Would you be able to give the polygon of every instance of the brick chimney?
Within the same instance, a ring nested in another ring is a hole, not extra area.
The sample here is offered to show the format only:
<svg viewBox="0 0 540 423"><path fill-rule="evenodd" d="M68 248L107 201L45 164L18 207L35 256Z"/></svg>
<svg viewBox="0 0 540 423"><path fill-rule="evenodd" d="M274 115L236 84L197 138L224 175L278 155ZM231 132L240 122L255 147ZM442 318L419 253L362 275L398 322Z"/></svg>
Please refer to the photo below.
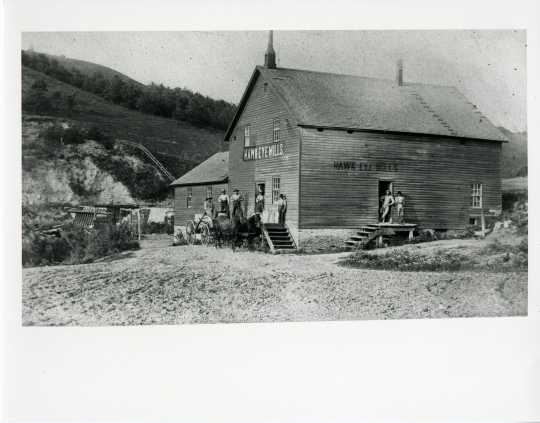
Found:
<svg viewBox="0 0 540 423"><path fill-rule="evenodd" d="M402 59L399 59L397 62L397 68L396 77L396 81L398 86L402 86L403 84L403 63Z"/></svg>
<svg viewBox="0 0 540 423"><path fill-rule="evenodd" d="M276 68L276 54L273 47L273 32L271 29L269 32L269 37L267 49L265 56L264 67L272 69Z"/></svg>

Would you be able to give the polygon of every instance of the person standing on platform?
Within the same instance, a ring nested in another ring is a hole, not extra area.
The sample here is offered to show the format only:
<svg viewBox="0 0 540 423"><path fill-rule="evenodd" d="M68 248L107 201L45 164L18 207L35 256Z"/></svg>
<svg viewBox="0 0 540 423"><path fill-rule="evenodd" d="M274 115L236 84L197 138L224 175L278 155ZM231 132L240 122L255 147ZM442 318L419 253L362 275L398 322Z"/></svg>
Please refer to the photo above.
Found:
<svg viewBox="0 0 540 423"><path fill-rule="evenodd" d="M278 221L280 225L285 225L286 214L287 208L287 202L286 197L284 194L280 194L277 202L278 210Z"/></svg>
<svg viewBox="0 0 540 423"><path fill-rule="evenodd" d="M240 194L238 189L234 189L232 197L231 195L232 211L232 216L235 217L239 217L239 218L243 217L242 202L242 198Z"/></svg>
<svg viewBox="0 0 540 423"><path fill-rule="evenodd" d="M204 203L204 210L206 215L213 219L215 218L215 207L213 201L213 197L209 196L211 197L207 197Z"/></svg>
<svg viewBox="0 0 540 423"><path fill-rule="evenodd" d="M395 202L397 206L397 218L399 223L403 223L404 219L404 214L405 198L401 192L402 191L398 191L395 200Z"/></svg>
<svg viewBox="0 0 540 423"><path fill-rule="evenodd" d="M390 190L387 190L383 200L382 210L382 223L387 222L387 219L391 221L391 208L395 203L395 201Z"/></svg>
<svg viewBox="0 0 540 423"><path fill-rule="evenodd" d="M227 194L225 189L223 189L221 194L218 198L219 208L219 213L222 214L227 215L225 216L230 217L229 198Z"/></svg>

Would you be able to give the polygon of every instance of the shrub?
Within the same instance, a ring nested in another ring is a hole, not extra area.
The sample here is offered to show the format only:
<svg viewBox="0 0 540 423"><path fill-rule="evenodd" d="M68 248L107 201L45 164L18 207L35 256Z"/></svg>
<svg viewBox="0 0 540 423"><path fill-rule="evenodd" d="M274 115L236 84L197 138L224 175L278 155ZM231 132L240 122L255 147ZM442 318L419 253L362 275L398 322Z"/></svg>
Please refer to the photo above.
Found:
<svg viewBox="0 0 540 423"><path fill-rule="evenodd" d="M461 270L471 268L473 264L468 256L454 251L438 251L432 255L415 254L405 250L394 250L394 251L381 254L372 254L362 251L357 252L350 256L344 263L356 267L371 269L379 269L401 271L450 271Z"/></svg>
<svg viewBox="0 0 540 423"><path fill-rule="evenodd" d="M105 149L111 150L114 148L115 142L113 138L103 133L98 127L92 126L87 132L87 138L95 141L102 145Z"/></svg>
<svg viewBox="0 0 540 423"><path fill-rule="evenodd" d="M96 229L90 230L69 225L62 229L60 237L45 235L35 232L23 234L22 262L24 266L30 266L67 263L65 264L87 263L102 257L124 251L139 249L139 242L133 238L130 227L126 224L118 225L107 224Z"/></svg>
<svg viewBox="0 0 540 423"><path fill-rule="evenodd" d="M173 225L169 223L165 222L150 222L145 225L144 229L144 233L151 234L173 234Z"/></svg>

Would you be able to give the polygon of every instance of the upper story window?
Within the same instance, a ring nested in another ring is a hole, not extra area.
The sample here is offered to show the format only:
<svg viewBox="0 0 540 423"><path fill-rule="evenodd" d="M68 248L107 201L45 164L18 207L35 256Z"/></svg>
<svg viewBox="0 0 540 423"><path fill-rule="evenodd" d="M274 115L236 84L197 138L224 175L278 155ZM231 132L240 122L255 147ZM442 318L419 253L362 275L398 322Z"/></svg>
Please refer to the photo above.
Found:
<svg viewBox="0 0 540 423"><path fill-rule="evenodd" d="M193 207L192 206L192 202L193 188L191 187L187 187L186 203L186 207L189 208Z"/></svg>
<svg viewBox="0 0 540 423"><path fill-rule="evenodd" d="M268 84L266 81L263 85L263 92L266 93L268 92Z"/></svg>
<svg viewBox="0 0 540 423"><path fill-rule="evenodd" d="M278 119L274 119L273 122L273 140L274 142L278 142L280 139L280 120Z"/></svg>
<svg viewBox="0 0 540 423"><path fill-rule="evenodd" d="M473 208L482 208L483 198L482 188L482 184L478 183L476 183L471 185L471 204Z"/></svg>
<svg viewBox="0 0 540 423"><path fill-rule="evenodd" d="M249 147L250 145L250 125L246 125L244 129L244 147Z"/></svg>
<svg viewBox="0 0 540 423"><path fill-rule="evenodd" d="M212 197L212 185L208 185L206 188L206 198L208 198Z"/></svg>

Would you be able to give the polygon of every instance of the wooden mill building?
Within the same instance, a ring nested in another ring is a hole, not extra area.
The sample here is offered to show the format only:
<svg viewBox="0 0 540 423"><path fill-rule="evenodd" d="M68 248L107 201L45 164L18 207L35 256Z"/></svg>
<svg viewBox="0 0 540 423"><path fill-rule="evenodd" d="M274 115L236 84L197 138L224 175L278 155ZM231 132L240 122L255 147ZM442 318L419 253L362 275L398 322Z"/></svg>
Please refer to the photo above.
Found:
<svg viewBox="0 0 540 423"><path fill-rule="evenodd" d="M220 170L221 180L198 179L189 173L172 184L176 187L176 213L178 225L184 220L189 186L194 196L199 186L210 183L239 189L245 198L248 213L252 213L257 187L264 187L266 208L263 220L270 223L277 221L276 202L280 193L285 193L288 201L286 226L299 247L330 238L344 241L361 226L378 222L381 195L388 189L402 192L406 198L405 221L433 229L464 229L482 214L499 214L501 207L501 144L507 141L500 131L454 87L404 82L402 63L398 63L395 80L380 79L277 67L271 33L264 65L255 67L224 140L228 148L228 173ZM200 166L206 168L217 161L214 156Z"/></svg>

